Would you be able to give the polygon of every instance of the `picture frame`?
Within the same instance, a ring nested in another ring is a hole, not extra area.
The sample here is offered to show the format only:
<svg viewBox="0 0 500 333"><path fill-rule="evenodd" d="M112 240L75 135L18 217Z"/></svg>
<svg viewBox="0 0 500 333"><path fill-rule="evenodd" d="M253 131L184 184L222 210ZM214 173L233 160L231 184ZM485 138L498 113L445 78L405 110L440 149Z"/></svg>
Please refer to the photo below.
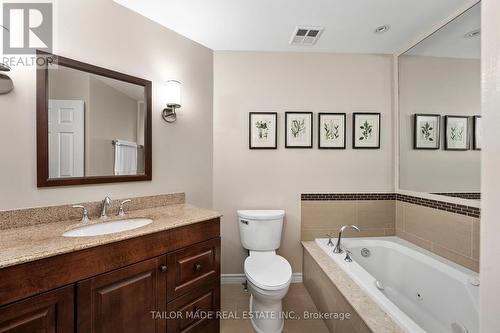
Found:
<svg viewBox="0 0 500 333"><path fill-rule="evenodd" d="M436 150L440 149L441 115L435 114L414 114L414 124L413 128L414 132L414 149L421 150Z"/></svg>
<svg viewBox="0 0 500 333"><path fill-rule="evenodd" d="M313 112L285 112L285 148L313 148Z"/></svg>
<svg viewBox="0 0 500 333"><path fill-rule="evenodd" d="M277 112L249 112L249 149L277 149Z"/></svg>
<svg viewBox="0 0 500 333"><path fill-rule="evenodd" d="M482 116L479 116L475 115L477 116L473 116L473 149L476 150L481 150L482 148Z"/></svg>
<svg viewBox="0 0 500 333"><path fill-rule="evenodd" d="M465 151L470 149L469 144L469 116L445 116L445 150Z"/></svg>
<svg viewBox="0 0 500 333"><path fill-rule="evenodd" d="M346 113L318 113L318 149L346 149Z"/></svg>
<svg viewBox="0 0 500 333"><path fill-rule="evenodd" d="M380 149L381 125L381 113L365 112L357 112L353 114L353 149Z"/></svg>

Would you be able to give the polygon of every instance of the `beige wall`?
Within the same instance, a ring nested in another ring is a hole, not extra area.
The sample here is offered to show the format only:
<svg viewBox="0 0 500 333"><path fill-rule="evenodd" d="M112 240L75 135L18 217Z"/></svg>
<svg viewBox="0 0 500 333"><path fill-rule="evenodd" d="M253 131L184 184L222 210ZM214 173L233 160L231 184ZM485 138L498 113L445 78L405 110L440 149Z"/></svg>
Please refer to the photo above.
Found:
<svg viewBox="0 0 500 333"><path fill-rule="evenodd" d="M136 100L106 84L92 75L90 78L90 100L89 135L89 148L87 157L89 160L89 167L86 171L86 175L91 176L114 175L114 147L111 141L118 139L137 142L137 127L138 105Z"/></svg>
<svg viewBox="0 0 500 333"><path fill-rule="evenodd" d="M289 53L229 52L215 52L214 59L214 208L223 213L222 226L222 273L242 273L245 253L240 243L236 211L240 209L286 209L286 216L282 245L279 252L291 263L294 272L301 272L300 219L300 194L310 192L384 192L393 190L393 150L391 100L392 57L381 55L357 55ZM322 112L341 112L370 111L382 113L381 150L353 150L351 143L351 115L347 122L347 150L317 150L317 114L314 118L314 149L284 149L284 112L295 110ZM248 149L248 114L252 111L278 111L278 150L259 151Z"/></svg>
<svg viewBox="0 0 500 333"><path fill-rule="evenodd" d="M396 202L396 235L425 249L470 269L479 272L479 252L480 240L479 236L480 224L480 220L476 218L400 201Z"/></svg>
<svg viewBox="0 0 500 333"><path fill-rule="evenodd" d="M425 192L471 192L480 191L480 151L444 151L445 134L444 129L444 116L441 120L441 150L413 150L413 113L425 113L447 115L459 115L472 116L481 114L480 60L414 56L403 56L398 59L400 63L399 80L400 146L400 189Z"/></svg>
<svg viewBox="0 0 500 333"><path fill-rule="evenodd" d="M34 68L14 68L9 74L16 85L13 92L0 98L0 154L2 158L0 166L0 210L65 203L98 200L109 194L113 198L172 192L186 192L188 202L207 207L212 207L212 142L213 52L109 0L65 0L56 2L55 15L55 53L81 61L147 79L153 81L153 181L92 186L36 189L36 155L35 124L36 116L35 99L36 85ZM176 124L164 123L160 113L165 104L163 86L165 81L170 78L177 79L183 83L183 104Z"/></svg>
<svg viewBox="0 0 500 333"><path fill-rule="evenodd" d="M482 86L483 92L482 101L484 121L484 144L482 154L482 185L483 197L482 201L481 250L481 276L480 299L480 324L481 332L494 333L500 332L500 321L498 300L500 299L500 244L499 240L500 234L500 227L498 210L500 195L500 140L498 140L498 126L500 126L500 45L500 22L499 18L500 4L499 0L482 0Z"/></svg>
<svg viewBox="0 0 500 333"><path fill-rule="evenodd" d="M353 224L358 226L361 230L360 232L348 230L344 233L344 237L364 237L391 236L395 234L395 224L396 200L350 200L348 201L301 201L301 240L306 241L313 240L317 238L325 238L327 233L335 237L342 226L348 224Z"/></svg>

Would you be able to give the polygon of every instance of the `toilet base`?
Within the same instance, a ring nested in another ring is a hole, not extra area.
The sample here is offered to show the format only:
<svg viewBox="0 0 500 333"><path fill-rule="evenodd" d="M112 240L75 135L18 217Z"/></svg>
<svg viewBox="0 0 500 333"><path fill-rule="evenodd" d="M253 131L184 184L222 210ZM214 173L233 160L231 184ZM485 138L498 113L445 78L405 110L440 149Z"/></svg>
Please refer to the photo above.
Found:
<svg viewBox="0 0 500 333"><path fill-rule="evenodd" d="M252 314L250 320L253 327L257 333L282 333L284 325L284 320L282 316L282 304L280 300L279 302L265 303L259 302L257 298L256 298L251 294L249 302L250 313Z"/></svg>

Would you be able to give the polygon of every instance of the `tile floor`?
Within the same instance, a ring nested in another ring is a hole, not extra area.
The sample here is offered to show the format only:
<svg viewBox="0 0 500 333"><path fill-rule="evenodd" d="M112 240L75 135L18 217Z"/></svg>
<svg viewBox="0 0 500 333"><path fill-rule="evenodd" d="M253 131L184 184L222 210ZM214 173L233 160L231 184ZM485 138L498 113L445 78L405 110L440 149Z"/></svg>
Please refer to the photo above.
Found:
<svg viewBox="0 0 500 333"><path fill-rule="evenodd" d="M233 311L240 317L242 317L242 313L249 310L249 293L244 292L240 284L221 285L221 307L222 311ZM311 312L316 312L317 310L309 294L302 283L297 283L290 286L288 293L283 302L283 311L294 311L299 317L306 311ZM285 320L284 333L297 333L301 332L316 333L328 333L328 329L322 320L309 319L291 320ZM242 319L225 319L221 320L221 333L255 333L249 319L240 318Z"/></svg>

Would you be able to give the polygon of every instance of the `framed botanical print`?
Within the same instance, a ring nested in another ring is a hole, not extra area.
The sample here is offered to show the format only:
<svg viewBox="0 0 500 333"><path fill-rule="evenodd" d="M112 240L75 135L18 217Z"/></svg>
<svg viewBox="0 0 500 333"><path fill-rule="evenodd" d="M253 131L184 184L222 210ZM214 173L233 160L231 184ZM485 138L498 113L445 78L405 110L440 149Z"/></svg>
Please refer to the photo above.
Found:
<svg viewBox="0 0 500 333"><path fill-rule="evenodd" d="M433 149L435 150L440 148L440 122L441 116L434 114L414 114L414 149Z"/></svg>
<svg viewBox="0 0 500 333"><path fill-rule="evenodd" d="M353 113L353 149L380 149L380 131L381 113Z"/></svg>
<svg viewBox="0 0 500 333"><path fill-rule="evenodd" d="M277 112L249 112L249 149L277 149Z"/></svg>
<svg viewBox="0 0 500 333"><path fill-rule="evenodd" d="M346 149L346 113L318 113L318 149Z"/></svg>
<svg viewBox="0 0 500 333"><path fill-rule="evenodd" d="M445 132L446 130L445 149L447 150L469 150L469 116L445 116Z"/></svg>
<svg viewBox="0 0 500 333"><path fill-rule="evenodd" d="M482 148L482 117L480 116L474 116L473 119L473 149L476 150L481 150Z"/></svg>
<svg viewBox="0 0 500 333"><path fill-rule="evenodd" d="M285 148L312 148L313 144L313 135L312 130L313 116L313 112L285 112Z"/></svg>

